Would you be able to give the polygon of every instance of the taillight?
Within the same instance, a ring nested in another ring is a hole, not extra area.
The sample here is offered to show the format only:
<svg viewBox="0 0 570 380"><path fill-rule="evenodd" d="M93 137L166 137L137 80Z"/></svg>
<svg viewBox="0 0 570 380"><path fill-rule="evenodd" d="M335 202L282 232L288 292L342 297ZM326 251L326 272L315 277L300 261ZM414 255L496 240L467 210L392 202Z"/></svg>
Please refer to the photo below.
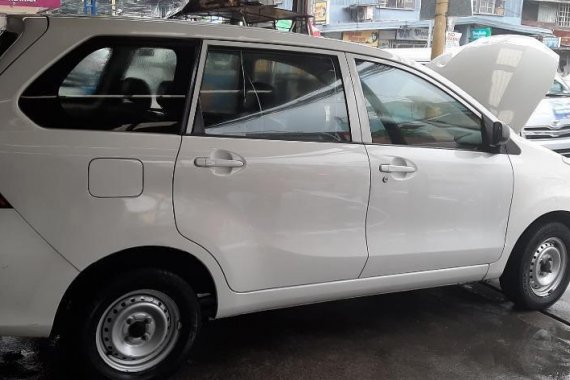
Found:
<svg viewBox="0 0 570 380"><path fill-rule="evenodd" d="M8 201L0 194L0 209L8 209L12 208L12 207Z"/></svg>

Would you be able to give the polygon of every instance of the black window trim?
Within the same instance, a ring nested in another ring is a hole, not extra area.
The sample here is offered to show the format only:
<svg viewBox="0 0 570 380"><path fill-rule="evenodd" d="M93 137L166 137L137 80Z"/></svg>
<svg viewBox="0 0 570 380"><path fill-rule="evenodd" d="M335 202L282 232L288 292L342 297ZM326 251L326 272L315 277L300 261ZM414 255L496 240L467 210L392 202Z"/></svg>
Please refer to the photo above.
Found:
<svg viewBox="0 0 570 380"><path fill-rule="evenodd" d="M350 70L346 52L319 48L301 47L290 45L250 42L241 42L211 39L204 39L202 43L197 74L194 78L195 85L192 90L191 103L187 127L184 132L185 136L212 138L224 138L258 140L312 143L347 144L363 144L360 122L358 117L357 102L354 88L349 74ZM289 52L293 54L298 53L304 53L325 56L335 59L340 72L339 78L342 83L349 126L350 140L337 142L279 138L281 139L273 139L265 137L238 136L195 133L199 115L199 92L204 76L206 60L208 52L213 49L268 51L274 51L284 53ZM352 101L353 107L349 107Z"/></svg>

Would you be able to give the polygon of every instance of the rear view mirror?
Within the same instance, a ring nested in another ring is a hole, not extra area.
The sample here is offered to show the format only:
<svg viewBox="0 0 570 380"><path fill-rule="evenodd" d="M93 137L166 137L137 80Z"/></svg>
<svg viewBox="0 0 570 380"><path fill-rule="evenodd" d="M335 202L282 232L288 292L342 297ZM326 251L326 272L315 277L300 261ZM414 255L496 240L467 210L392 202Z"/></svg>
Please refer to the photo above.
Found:
<svg viewBox="0 0 570 380"><path fill-rule="evenodd" d="M483 141L485 145L493 148L497 148L507 143L510 137L510 128L506 125L499 121L493 121L485 116L484 115L483 136Z"/></svg>

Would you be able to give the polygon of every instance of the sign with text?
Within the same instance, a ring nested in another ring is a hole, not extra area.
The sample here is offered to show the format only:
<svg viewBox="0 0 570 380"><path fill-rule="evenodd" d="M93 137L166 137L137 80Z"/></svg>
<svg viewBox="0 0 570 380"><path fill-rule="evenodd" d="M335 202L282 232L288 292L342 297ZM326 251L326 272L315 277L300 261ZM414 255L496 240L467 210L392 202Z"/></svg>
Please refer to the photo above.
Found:
<svg viewBox="0 0 570 380"><path fill-rule="evenodd" d="M378 47L379 40L378 37L378 31L351 31L349 32L343 32L343 40L346 41L354 42L365 45L373 47Z"/></svg>
<svg viewBox="0 0 570 380"><path fill-rule="evenodd" d="M463 33L453 32L446 32L446 47L459 47L460 45L460 41L462 34Z"/></svg>
<svg viewBox="0 0 570 380"><path fill-rule="evenodd" d="M315 25L328 24L328 0L318 0L314 2L314 8L313 13L314 17L314 21Z"/></svg>
<svg viewBox="0 0 570 380"><path fill-rule="evenodd" d="M420 28L402 28L396 30L396 39L399 40L427 41L429 37L429 30Z"/></svg>
<svg viewBox="0 0 570 380"><path fill-rule="evenodd" d="M548 47L552 49L555 49L560 48L561 42L561 38L559 37L542 37L542 42Z"/></svg>
<svg viewBox="0 0 570 380"><path fill-rule="evenodd" d="M0 6L13 6L24 7L47 8L51 8L49 9L58 8L61 6L61 0L0 0Z"/></svg>
<svg viewBox="0 0 570 380"><path fill-rule="evenodd" d="M490 37L491 35L491 29L490 27L486 27L484 28L475 28L471 30L471 40L476 40L480 38L486 37Z"/></svg>

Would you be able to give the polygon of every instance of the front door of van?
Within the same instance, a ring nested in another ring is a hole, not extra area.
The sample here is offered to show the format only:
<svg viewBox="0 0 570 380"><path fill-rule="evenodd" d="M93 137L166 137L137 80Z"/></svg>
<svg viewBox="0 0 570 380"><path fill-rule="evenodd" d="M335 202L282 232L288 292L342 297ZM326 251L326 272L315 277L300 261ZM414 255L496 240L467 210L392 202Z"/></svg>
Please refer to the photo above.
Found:
<svg viewBox="0 0 570 380"><path fill-rule="evenodd" d="M364 123L370 126L371 142L367 147L371 163L371 194L367 222L367 234L370 257L362 277L396 274L476 265L494 262L500 257L503 249L513 186L513 174L508 155L488 153L482 149L481 116L471 106L453 97L439 85L414 70L401 66L355 59L352 73L357 77L357 91L362 91L360 110L365 114Z"/></svg>
<svg viewBox="0 0 570 380"><path fill-rule="evenodd" d="M347 70L344 55L316 53L310 50L290 51L283 47L273 50L262 45L235 44L227 43L222 46L212 42L204 53L192 113L196 114L193 127L183 139L175 170L174 189L175 218L181 234L205 247L219 262L232 289L241 292L358 278L366 262L365 222L370 183L368 158L364 145L352 143L361 139L355 116L355 101L350 83L343 83L341 73Z"/></svg>

